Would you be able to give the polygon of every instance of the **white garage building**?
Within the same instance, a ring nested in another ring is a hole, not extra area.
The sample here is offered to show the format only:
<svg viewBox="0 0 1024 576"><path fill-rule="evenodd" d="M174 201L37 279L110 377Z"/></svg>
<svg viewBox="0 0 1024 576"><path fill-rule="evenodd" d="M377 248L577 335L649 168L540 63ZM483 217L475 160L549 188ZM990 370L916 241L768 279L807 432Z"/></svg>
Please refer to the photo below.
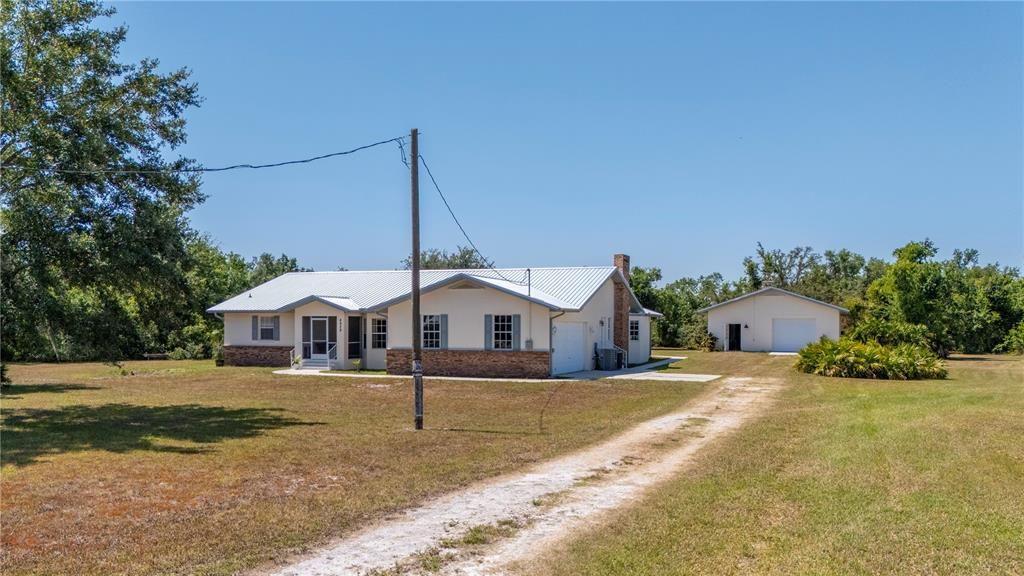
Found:
<svg viewBox="0 0 1024 576"><path fill-rule="evenodd" d="M717 349L729 351L794 352L824 336L835 341L840 335L840 315L848 313L846 309L792 292L772 287L767 287L697 311L707 314L708 331L717 338Z"/></svg>

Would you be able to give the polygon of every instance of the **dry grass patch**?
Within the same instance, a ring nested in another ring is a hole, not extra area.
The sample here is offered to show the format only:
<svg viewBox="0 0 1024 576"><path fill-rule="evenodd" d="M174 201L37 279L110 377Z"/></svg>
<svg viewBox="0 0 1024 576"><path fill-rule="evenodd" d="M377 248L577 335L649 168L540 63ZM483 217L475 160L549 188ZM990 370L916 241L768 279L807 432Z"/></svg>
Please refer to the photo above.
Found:
<svg viewBox="0 0 1024 576"><path fill-rule="evenodd" d="M493 542L498 539L506 538L514 534L523 525L515 519L503 519L493 524L474 526L469 529L460 538L443 541L441 545L445 548L457 548L467 546L482 546Z"/></svg>
<svg viewBox="0 0 1024 576"><path fill-rule="evenodd" d="M792 357L771 357L763 354L687 353L691 358L675 365L688 371L785 377L792 382L770 414L710 447L699 456L694 471L656 489L640 505L612 516L605 527L566 542L529 568L530 574L551 575L793 574L1024 574L1024 360L1005 357L961 357L949 361L949 380L905 382L843 380L795 373Z"/></svg>
<svg viewBox="0 0 1024 576"><path fill-rule="evenodd" d="M703 390L702 384L627 381L544 383L433 381L426 382L426 431L414 432L411 426L411 382L403 379L355 379L276 376L266 369L213 367L211 362L127 362L124 373L103 364L12 365L13 386L0 399L3 533L0 555L5 574L228 574L273 561L326 542L369 521L470 483L597 442L634 424L669 411ZM540 411L546 404L543 433L539 428Z"/></svg>

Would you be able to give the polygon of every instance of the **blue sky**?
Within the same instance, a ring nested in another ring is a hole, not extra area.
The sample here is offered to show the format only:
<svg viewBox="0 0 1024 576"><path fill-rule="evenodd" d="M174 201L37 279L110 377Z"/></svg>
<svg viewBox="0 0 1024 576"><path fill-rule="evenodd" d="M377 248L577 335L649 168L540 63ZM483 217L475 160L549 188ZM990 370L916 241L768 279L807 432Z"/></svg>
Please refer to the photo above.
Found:
<svg viewBox="0 0 1024 576"><path fill-rule="evenodd" d="M1022 115L1022 4L686 4L566 3L557 4L117 3L114 21L130 26L123 58L158 57L166 69L189 66L206 102L188 115L190 140L180 151L210 166L298 158L344 149L421 129L421 150L474 241L500 266L609 264L614 251L630 253L635 266L661 266L668 280L718 271L735 278L758 240L770 247L850 248L867 256L889 256L893 248L911 240L932 237L945 255L958 246L978 248L984 260L1019 266L1024 259L1024 119ZM206 201L190 217L226 249L248 255L285 252L316 269L394 268L409 253L408 176L395 147L380 147L360 154L297 167L205 175ZM450 248L465 242L435 193L423 186L423 246Z"/></svg>

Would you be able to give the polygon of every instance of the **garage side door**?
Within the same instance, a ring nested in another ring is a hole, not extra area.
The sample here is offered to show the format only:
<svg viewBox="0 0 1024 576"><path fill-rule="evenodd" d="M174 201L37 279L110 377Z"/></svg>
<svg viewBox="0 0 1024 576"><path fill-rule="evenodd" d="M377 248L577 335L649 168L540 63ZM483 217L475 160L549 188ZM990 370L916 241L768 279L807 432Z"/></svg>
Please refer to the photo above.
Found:
<svg viewBox="0 0 1024 576"><path fill-rule="evenodd" d="M552 340L553 346L552 369L553 374L561 374L584 370L586 358L585 341L585 323L577 322L555 322Z"/></svg>
<svg viewBox="0 0 1024 576"><path fill-rule="evenodd" d="M817 333L814 319L794 319L774 318L772 322L772 351L783 352L796 352L808 344L817 340Z"/></svg>

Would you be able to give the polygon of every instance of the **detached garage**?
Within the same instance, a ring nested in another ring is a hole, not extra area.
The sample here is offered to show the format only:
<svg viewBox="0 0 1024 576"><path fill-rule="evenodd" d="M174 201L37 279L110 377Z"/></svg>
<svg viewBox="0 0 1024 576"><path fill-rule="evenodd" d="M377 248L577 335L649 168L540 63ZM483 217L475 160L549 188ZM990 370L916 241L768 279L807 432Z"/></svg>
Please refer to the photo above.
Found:
<svg viewBox="0 0 1024 576"><path fill-rule="evenodd" d="M768 287L703 309L698 312L707 314L708 331L717 338L717 349L729 351L783 352L794 352L824 336L834 340L840 337L840 315L848 313L846 309L792 292L772 287Z"/></svg>

